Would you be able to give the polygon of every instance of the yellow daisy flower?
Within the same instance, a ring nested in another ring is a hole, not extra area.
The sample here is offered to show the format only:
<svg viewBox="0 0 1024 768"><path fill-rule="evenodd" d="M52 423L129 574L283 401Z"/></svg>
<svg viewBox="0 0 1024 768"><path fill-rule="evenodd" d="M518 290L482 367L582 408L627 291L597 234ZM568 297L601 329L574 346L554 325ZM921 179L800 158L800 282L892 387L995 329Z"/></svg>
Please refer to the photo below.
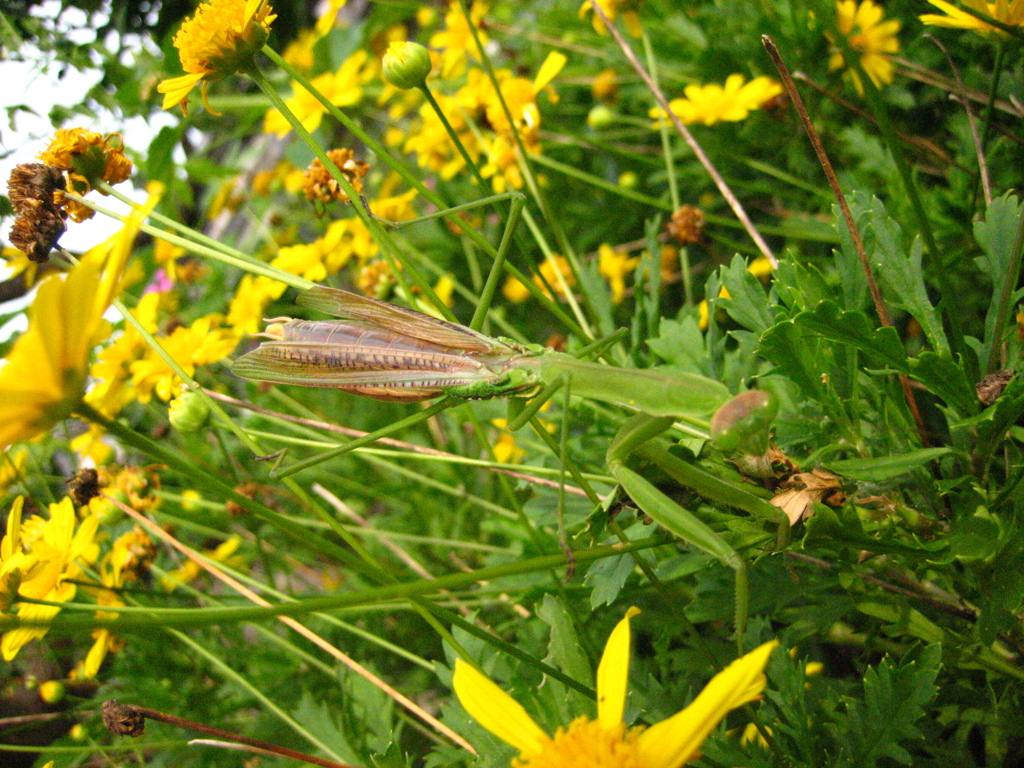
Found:
<svg viewBox="0 0 1024 768"><path fill-rule="evenodd" d="M691 85L684 89L685 98L675 99L669 103L670 110L685 124L699 123L710 126L718 122L745 120L750 113L782 92L782 86L767 76L756 77L748 83L742 74L732 74L726 80L724 87L714 83L703 86ZM651 117L660 122L664 117L664 111L657 108L650 111Z"/></svg>
<svg viewBox="0 0 1024 768"><path fill-rule="evenodd" d="M93 515L86 516L75 531L77 521L74 506L69 497L49 505L49 519L34 516L24 522L21 518L23 499L18 497L10 510L6 534L0 546L0 609L6 610L18 602L17 618L27 622L36 622L40 625L20 627L7 631L0 639L0 653L6 661L12 660L24 645L45 635L49 629L44 623L60 612L60 607L17 601L19 597L58 603L69 602L77 594L75 581L83 574L79 563L93 563L97 557L98 547L94 541L99 519Z"/></svg>
<svg viewBox="0 0 1024 768"><path fill-rule="evenodd" d="M253 57L262 48L268 37L270 25L276 17L267 0L211 0L200 5L193 16L185 21L174 38L174 46L178 49L184 75L163 80L156 89L165 95L162 108L168 110L181 103L187 115L187 97L195 85L202 82L202 99L208 111L217 115L207 101L208 83L222 79L253 65Z"/></svg>
<svg viewBox="0 0 1024 768"><path fill-rule="evenodd" d="M512 764L517 768L589 768L596 765L611 768L678 768L698 756L700 746L730 710L759 698L767 680L763 670L778 641L770 641L735 661L714 677L691 704L673 716L649 727L639 726L628 728L622 721L626 699L630 641L629 620L640 611L632 607L610 635L597 671L597 720L582 715L550 737L526 712L524 708L490 680L461 659L456 661L453 686L460 701L469 714L491 733L519 750L521 754Z"/></svg>
<svg viewBox="0 0 1024 768"><path fill-rule="evenodd" d="M924 14L919 17L924 24L953 28L973 30L983 35L994 33L1006 37L1007 33L997 27L991 25L943 0L928 0L930 4L942 10L946 15L932 14ZM985 0L963 0L964 5L1009 26L1024 26L1024 0L996 0L996 2L985 2Z"/></svg>
<svg viewBox="0 0 1024 768"><path fill-rule="evenodd" d="M868 75L877 89L893 80L893 65L888 55L900 52L898 34L902 22L894 19L883 21L884 10L872 0L864 0L858 5L856 0L837 0L837 30L846 38L850 47L860 54L860 66ZM842 51L834 48L829 63L829 70L837 70L845 65ZM858 71L851 69L850 75L859 94L864 92Z"/></svg>
<svg viewBox="0 0 1024 768"><path fill-rule="evenodd" d="M132 162L124 155L122 138L119 134L104 135L81 128L57 130L44 151L37 156L43 164L58 168L67 168L67 190L81 196L88 194L99 181L115 184L125 181L132 171ZM73 200L65 200L63 206L74 221L81 222L94 216L93 210ZM101 190L101 194L108 194Z"/></svg>

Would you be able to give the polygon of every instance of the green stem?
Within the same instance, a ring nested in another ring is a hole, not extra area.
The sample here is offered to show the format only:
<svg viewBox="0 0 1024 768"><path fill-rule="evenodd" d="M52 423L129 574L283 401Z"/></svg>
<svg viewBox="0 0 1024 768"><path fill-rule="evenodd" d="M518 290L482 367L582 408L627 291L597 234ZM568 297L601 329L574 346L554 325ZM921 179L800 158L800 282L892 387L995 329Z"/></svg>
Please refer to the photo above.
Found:
<svg viewBox="0 0 1024 768"><path fill-rule="evenodd" d="M480 583L506 578L512 578L565 566L569 560L559 552L480 569L410 582L398 583L272 605L268 607L254 606L208 607L198 612L194 609L117 607L118 617L104 621L96 620L96 605L83 605L79 615L68 615L79 611L68 611L60 615L49 624L52 630L76 630L87 627L106 627L115 632L134 628L167 627L197 627L244 621L269 619L278 616L299 616L315 612L374 605L476 586ZM664 537L657 535L627 545L615 544L574 551L571 556L575 563L582 564L666 544ZM14 616L0 615L0 632L19 626L35 626L30 622L21 622Z"/></svg>
<svg viewBox="0 0 1024 768"><path fill-rule="evenodd" d="M659 130L661 138L662 150L666 171L672 211L678 210L680 206L680 200L669 131L669 124L667 120L659 120ZM657 65L650 39L645 28L642 35L642 41L649 74L656 88L660 87L658 82Z"/></svg>

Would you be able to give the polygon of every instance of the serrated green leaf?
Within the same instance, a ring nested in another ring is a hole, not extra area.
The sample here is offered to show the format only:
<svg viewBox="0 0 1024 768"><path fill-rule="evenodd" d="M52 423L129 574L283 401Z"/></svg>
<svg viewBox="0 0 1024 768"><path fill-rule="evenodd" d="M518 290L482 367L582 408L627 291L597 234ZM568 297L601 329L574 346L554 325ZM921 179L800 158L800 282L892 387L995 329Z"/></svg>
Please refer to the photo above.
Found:
<svg viewBox="0 0 1024 768"><path fill-rule="evenodd" d="M872 458L862 458L836 461L825 464L826 468L845 477L867 482L885 482L922 466L933 460L952 452L951 448L928 448L901 454Z"/></svg>
<svg viewBox="0 0 1024 768"><path fill-rule="evenodd" d="M887 657L878 665L867 670L864 677L864 701L845 698L849 722L850 750L858 759L858 763L863 766L875 765L879 759L886 757L906 765L912 764L912 757L903 744L921 740L923 735L917 724L927 713L924 707L933 700L937 691L935 684L941 661L941 644L931 644L923 649L915 658L906 657L898 662Z"/></svg>
<svg viewBox="0 0 1024 768"><path fill-rule="evenodd" d="M949 354L949 346L940 318L929 298L922 267L923 245L919 237L914 239L907 253L902 230L898 223L887 215L884 205L876 198L872 198L871 226L866 235L869 259L876 268L876 274L886 288L885 299L890 303L906 311L917 320L934 350L941 354Z"/></svg>
<svg viewBox="0 0 1024 768"><path fill-rule="evenodd" d="M871 356L886 366L900 372L908 372L909 365L906 353L895 329L888 326L877 327L868 318L865 313L852 310L844 311L832 301L824 301L816 307L801 313L794 317L793 322L831 340L850 345Z"/></svg>
<svg viewBox="0 0 1024 768"><path fill-rule="evenodd" d="M722 281L730 296L719 301L733 320L749 330L758 333L763 332L772 326L775 314L768 301L765 289L761 282L749 272L747 263L740 255L735 255L730 265L720 269Z"/></svg>
<svg viewBox="0 0 1024 768"><path fill-rule="evenodd" d="M792 381L806 397L821 402L826 398L826 391L821 378L828 373L828 356L821 353L821 341L800 328L792 321L784 321L768 329L760 338L759 354L774 364L778 373Z"/></svg>

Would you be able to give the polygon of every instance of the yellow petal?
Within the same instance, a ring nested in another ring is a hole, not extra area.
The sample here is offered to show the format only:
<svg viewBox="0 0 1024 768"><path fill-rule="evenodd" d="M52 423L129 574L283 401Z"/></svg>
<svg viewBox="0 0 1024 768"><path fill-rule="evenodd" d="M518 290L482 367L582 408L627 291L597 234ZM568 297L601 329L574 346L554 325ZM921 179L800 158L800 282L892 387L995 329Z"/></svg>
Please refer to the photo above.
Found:
<svg viewBox="0 0 1024 768"><path fill-rule="evenodd" d="M652 726L641 734L637 742L638 763L648 768L678 768L696 756L701 745L730 710L758 697L766 684L763 670L771 653L779 643L774 640L760 646L732 663L714 677L697 697L687 708L673 716Z"/></svg>
<svg viewBox="0 0 1024 768"><path fill-rule="evenodd" d="M557 51L553 51L549 53L541 67L534 81L533 86L534 93L538 93L560 72L567 62L567 57L563 54Z"/></svg>
<svg viewBox="0 0 1024 768"><path fill-rule="evenodd" d="M550 739L525 711L522 706L490 680L466 662L456 659L453 687L463 707L483 727L502 740L524 753L540 753L543 744Z"/></svg>
<svg viewBox="0 0 1024 768"><path fill-rule="evenodd" d="M611 729L622 722L627 689L630 654L630 619L641 612L638 608L631 607L609 636L597 671L597 689L598 719L604 729Z"/></svg>
<svg viewBox="0 0 1024 768"><path fill-rule="evenodd" d="M206 73L192 73L164 80L157 85L158 92L165 94L162 109L167 110L172 108L184 100L195 85L204 77Z"/></svg>

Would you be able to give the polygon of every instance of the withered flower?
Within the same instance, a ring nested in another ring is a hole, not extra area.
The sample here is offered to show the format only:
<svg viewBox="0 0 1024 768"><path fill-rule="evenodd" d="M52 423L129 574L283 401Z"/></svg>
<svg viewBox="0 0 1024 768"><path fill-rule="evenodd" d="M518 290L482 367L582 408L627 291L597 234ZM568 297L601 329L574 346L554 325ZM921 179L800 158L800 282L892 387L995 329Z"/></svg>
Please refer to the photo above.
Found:
<svg viewBox="0 0 1024 768"><path fill-rule="evenodd" d="M683 205L673 213L669 222L666 227L668 234L681 245L694 244L700 240L704 223L704 215L702 210L694 206L688 205Z"/></svg>
<svg viewBox="0 0 1024 768"><path fill-rule="evenodd" d="M314 159L305 173L303 187L304 194L309 200L328 203L334 200L342 202L350 202L349 197L319 159ZM362 177L369 171L369 163L354 159L354 153L349 149L334 149L327 152L328 156L350 183L357 194L363 192Z"/></svg>
<svg viewBox="0 0 1024 768"><path fill-rule="evenodd" d="M44 263L66 229L66 213L62 207L66 183L61 169L39 163L27 163L16 166L8 178L8 195L17 217L12 227L9 238L12 245L25 253L30 260L37 263Z"/></svg>

